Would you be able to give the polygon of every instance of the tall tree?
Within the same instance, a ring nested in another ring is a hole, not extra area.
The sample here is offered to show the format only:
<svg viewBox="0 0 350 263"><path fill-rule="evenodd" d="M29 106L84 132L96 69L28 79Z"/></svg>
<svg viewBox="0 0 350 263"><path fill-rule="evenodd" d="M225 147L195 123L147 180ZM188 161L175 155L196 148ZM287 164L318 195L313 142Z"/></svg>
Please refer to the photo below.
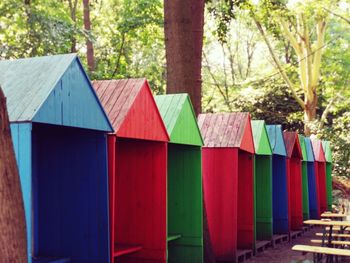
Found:
<svg viewBox="0 0 350 263"><path fill-rule="evenodd" d="M77 25L77 19L76 15L77 11L78 0L68 0L70 15L71 18L75 29L76 29ZM71 53L76 53L77 51L76 44L77 46L77 41L74 33L73 31L71 38Z"/></svg>
<svg viewBox="0 0 350 263"><path fill-rule="evenodd" d="M201 77L202 50L203 42L204 10L204 0L164 0L164 19L165 39L166 53L167 75L167 94L186 92L190 95L196 114L201 113L201 86L202 82Z"/></svg>
<svg viewBox="0 0 350 263"><path fill-rule="evenodd" d="M90 38L88 37L86 38L87 58L87 62L89 71L91 72L95 70L95 64L94 49L93 44ZM84 16L84 29L89 33L91 32L91 28L90 9L90 1L88 0L83 0Z"/></svg>
<svg viewBox="0 0 350 263"><path fill-rule="evenodd" d="M23 263L27 262L26 224L25 223L24 208L17 166L10 132L9 121L6 106L6 100L0 87L0 172L0 250L1 262L14 262Z"/></svg>

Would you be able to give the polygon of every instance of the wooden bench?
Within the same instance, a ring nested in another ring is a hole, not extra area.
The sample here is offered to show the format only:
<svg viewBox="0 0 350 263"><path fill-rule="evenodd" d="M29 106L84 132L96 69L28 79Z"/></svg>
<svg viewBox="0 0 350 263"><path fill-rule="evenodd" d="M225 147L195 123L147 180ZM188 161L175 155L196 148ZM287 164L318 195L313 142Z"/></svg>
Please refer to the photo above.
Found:
<svg viewBox="0 0 350 263"><path fill-rule="evenodd" d="M297 251L303 252L305 253L322 254L335 256L339 256L350 257L350 250L348 249L344 249L332 248L316 246L302 245L296 245L292 247L292 250Z"/></svg>
<svg viewBox="0 0 350 263"><path fill-rule="evenodd" d="M350 245L350 241L344 241L336 240L332 240L331 243L333 245L337 245L348 246ZM310 241L312 242L310 243L321 244L322 244L322 240L314 239Z"/></svg>
<svg viewBox="0 0 350 263"><path fill-rule="evenodd" d="M340 238L344 238L346 239L350 238L350 234L344 234L332 233L332 237ZM323 233L316 233L316 236L318 236L322 237L323 235ZM326 232L326 236L329 236L328 232L327 234Z"/></svg>
<svg viewBox="0 0 350 263"><path fill-rule="evenodd" d="M327 261L325 262L333 262L333 258L335 258L335 261L338 262L338 258L341 257L350 257L350 249L333 248L317 246L303 245L296 245L292 247L292 250L301 252L304 254L308 253L312 253L313 255L313 262L322 262L323 260L323 256L327 256Z"/></svg>

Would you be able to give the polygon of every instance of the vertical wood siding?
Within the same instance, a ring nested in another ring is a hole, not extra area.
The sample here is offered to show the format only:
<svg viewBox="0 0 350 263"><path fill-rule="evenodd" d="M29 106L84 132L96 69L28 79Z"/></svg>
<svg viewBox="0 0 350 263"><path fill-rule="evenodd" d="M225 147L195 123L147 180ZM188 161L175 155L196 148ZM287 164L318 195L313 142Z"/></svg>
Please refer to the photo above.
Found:
<svg viewBox="0 0 350 263"><path fill-rule="evenodd" d="M233 260L236 258L237 242L237 224L238 192L238 150L230 148L203 148L202 158L203 164L203 189L206 207L207 218L211 241L215 255L217 260Z"/></svg>
<svg viewBox="0 0 350 263"><path fill-rule="evenodd" d="M117 261L121 263L133 263L150 262L155 263L166 262L166 252L167 246L166 239L167 235L166 224L166 201L167 147L166 143L160 142L141 141L117 138L116 147L115 199L110 201L115 205L114 226L115 246L114 253L116 253L119 245L125 245L142 246L141 250L135 253L118 258Z"/></svg>
<svg viewBox="0 0 350 263"><path fill-rule="evenodd" d="M35 257L39 258L52 257L70 258L72 262L109 262L108 198L107 156L106 136L102 133L93 131L34 124L33 129L33 194L32 208L34 221L33 225L34 237L33 252Z"/></svg>
<svg viewBox="0 0 350 263"><path fill-rule="evenodd" d="M19 173L24 204L25 215L27 232L27 244L28 262L31 262L32 252L32 191L32 161L31 163L32 155L32 135L31 137L32 123L12 123L10 126L11 132Z"/></svg>

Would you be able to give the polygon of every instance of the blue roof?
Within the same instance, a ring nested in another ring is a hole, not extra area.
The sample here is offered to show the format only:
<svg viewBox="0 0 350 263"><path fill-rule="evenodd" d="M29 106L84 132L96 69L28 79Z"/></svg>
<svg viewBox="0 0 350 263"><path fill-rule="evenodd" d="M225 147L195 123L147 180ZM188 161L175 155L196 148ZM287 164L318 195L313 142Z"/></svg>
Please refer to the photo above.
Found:
<svg viewBox="0 0 350 263"><path fill-rule="evenodd" d="M305 137L304 139L306 148L307 157L307 161L310 162L314 162L315 158L314 159L314 154L312 145L311 140L309 137Z"/></svg>
<svg viewBox="0 0 350 263"><path fill-rule="evenodd" d="M6 60L0 61L0 84L7 99L7 104L10 122L35 122L75 127L107 131L113 130L105 113L78 58L76 54L59 55L12 60Z"/></svg>
<svg viewBox="0 0 350 263"><path fill-rule="evenodd" d="M283 137L282 129L281 125L266 125L266 127L270 143L272 149L274 154L285 156L287 156L285 144Z"/></svg>

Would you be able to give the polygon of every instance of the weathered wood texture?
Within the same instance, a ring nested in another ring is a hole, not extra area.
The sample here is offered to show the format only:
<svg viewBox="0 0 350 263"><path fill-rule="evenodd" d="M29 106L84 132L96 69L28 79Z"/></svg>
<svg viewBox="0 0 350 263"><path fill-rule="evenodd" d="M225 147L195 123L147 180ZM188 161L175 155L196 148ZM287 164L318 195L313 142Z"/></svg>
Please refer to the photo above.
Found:
<svg viewBox="0 0 350 263"><path fill-rule="evenodd" d="M288 199L288 191L286 167L286 149L284 140L282 130L280 125L267 125L266 127L271 147L273 152L272 163L272 173L273 187L272 191L273 201L273 234L289 234L289 226Z"/></svg>
<svg viewBox="0 0 350 263"><path fill-rule="evenodd" d="M198 122L204 142L204 147L232 147L239 148L246 151L251 153L255 153L254 145L249 113L213 113L211 114L200 114L198 117Z"/></svg>
<svg viewBox="0 0 350 263"><path fill-rule="evenodd" d="M297 132L285 132L283 133L288 156L287 161L287 172L289 180L289 186L288 190L289 196L289 206L290 224L291 230L301 230L303 223L303 217L302 200L303 196L302 191L302 169L301 160L303 159L302 152L299 141Z"/></svg>
<svg viewBox="0 0 350 263"><path fill-rule="evenodd" d="M27 262L26 224L25 225L24 206L21 191L21 187L19 178L19 174L16 162L15 155L10 132L10 126L6 106L6 100L0 87L0 170L0 259L1 262L17 263L23 263Z"/></svg>
<svg viewBox="0 0 350 263"><path fill-rule="evenodd" d="M142 139L160 141L168 141L169 137L155 102L148 83L146 79L122 79L120 80L109 80L93 81L93 85L113 127L115 132L118 137L138 139Z"/></svg>
<svg viewBox="0 0 350 263"><path fill-rule="evenodd" d="M70 54L66 55L61 55L23 59L0 61L0 82L2 83L4 92L8 99L9 117L11 123L29 121L58 125L106 131L111 131L112 129L88 78L78 58L75 54Z"/></svg>

